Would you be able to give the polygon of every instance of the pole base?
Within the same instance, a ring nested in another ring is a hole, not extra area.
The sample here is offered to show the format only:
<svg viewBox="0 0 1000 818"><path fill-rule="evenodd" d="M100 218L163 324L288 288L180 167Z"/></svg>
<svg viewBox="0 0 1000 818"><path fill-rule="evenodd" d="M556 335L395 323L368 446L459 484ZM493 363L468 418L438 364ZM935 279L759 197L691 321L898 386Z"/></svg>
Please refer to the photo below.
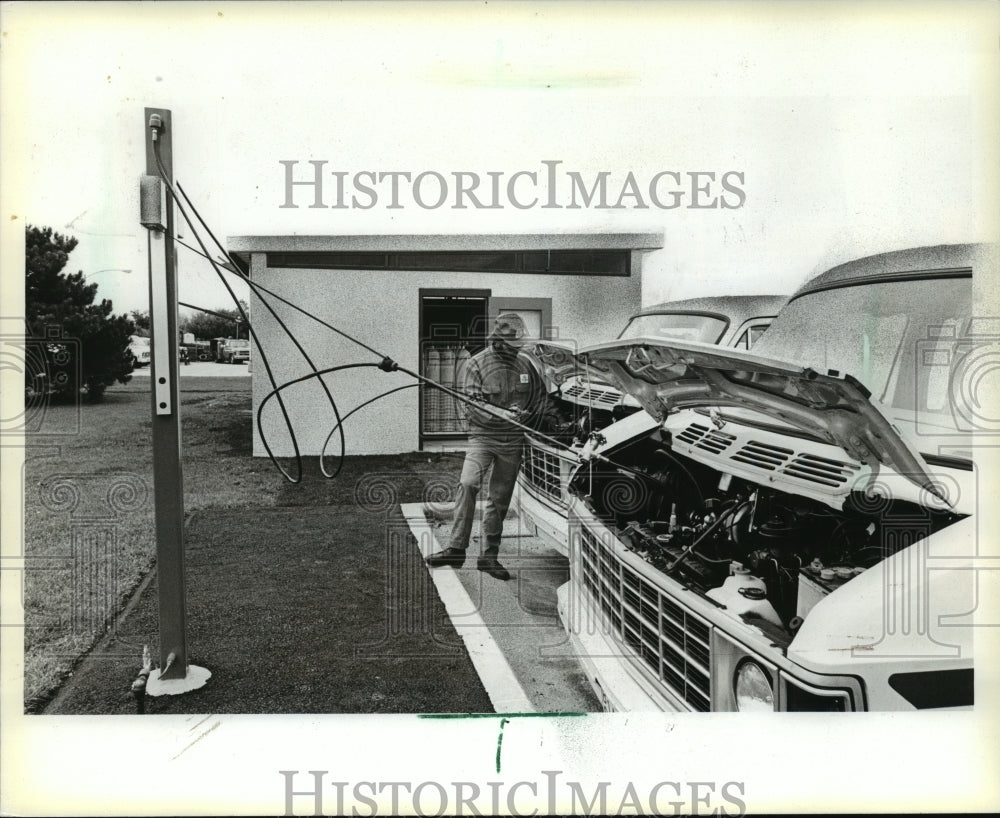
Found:
<svg viewBox="0 0 1000 818"><path fill-rule="evenodd" d="M146 686L146 694L151 696L176 695L192 691L204 686L211 676L211 672L204 668L189 664L185 678L169 679L164 680L159 678L159 671L155 671L149 676Z"/></svg>

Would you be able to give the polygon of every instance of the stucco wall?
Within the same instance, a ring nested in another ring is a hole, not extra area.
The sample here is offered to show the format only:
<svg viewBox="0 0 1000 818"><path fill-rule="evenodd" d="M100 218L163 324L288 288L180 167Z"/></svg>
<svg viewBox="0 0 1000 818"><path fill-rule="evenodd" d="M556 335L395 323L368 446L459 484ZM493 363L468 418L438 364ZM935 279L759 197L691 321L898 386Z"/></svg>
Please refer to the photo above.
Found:
<svg viewBox="0 0 1000 818"><path fill-rule="evenodd" d="M633 269L630 277L324 270L266 268L264 253L252 254L252 279L412 369L418 371L418 304L420 288L489 289L494 297L552 298L552 319L560 337L586 344L614 337L641 302L641 253L633 253ZM346 454L390 454L418 450L418 391L414 387L389 396L355 413L345 424ZM314 379L282 391L302 455L318 455L336 420L321 387ZM320 369L352 362L378 363L379 358L284 304L276 303L275 309ZM256 295L251 300L251 319L267 353L277 384L308 374L309 367ZM409 376L369 368L344 371L325 377L342 415L382 391L414 382ZM277 401L271 399L262 417L262 427L273 452L281 457L293 455L292 441L285 429ZM256 420L257 407L271 389L260 354L253 352L254 454L265 455ZM339 438L332 438L327 452L339 452Z"/></svg>

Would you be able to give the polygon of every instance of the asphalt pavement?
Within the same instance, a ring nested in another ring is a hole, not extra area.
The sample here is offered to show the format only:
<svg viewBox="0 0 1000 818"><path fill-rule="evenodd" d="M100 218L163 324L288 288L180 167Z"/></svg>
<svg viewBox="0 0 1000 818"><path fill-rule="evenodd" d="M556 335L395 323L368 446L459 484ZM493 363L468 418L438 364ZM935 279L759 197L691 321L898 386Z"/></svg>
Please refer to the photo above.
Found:
<svg viewBox="0 0 1000 818"><path fill-rule="evenodd" d="M185 392L218 391L249 391L251 387L252 365L242 364L231 365L212 362L193 362L179 365L180 383L180 391ZM118 384L108 387L108 391L149 391L151 387L150 366L145 366L133 370L129 384Z"/></svg>
<svg viewBox="0 0 1000 818"><path fill-rule="evenodd" d="M179 363L179 371L182 377L239 377L251 375L252 364L227 364L208 361L194 361L186 364ZM144 377L148 378L151 373L150 365L133 369L133 376L138 379Z"/></svg>

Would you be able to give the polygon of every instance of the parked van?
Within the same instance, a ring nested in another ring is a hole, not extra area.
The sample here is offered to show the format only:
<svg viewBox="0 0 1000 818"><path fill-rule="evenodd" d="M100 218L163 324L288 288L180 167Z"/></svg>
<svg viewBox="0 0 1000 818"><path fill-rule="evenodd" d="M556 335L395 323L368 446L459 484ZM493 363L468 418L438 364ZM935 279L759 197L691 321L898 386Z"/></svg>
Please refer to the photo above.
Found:
<svg viewBox="0 0 1000 818"><path fill-rule="evenodd" d="M844 711L970 708L974 703L973 620L977 600L976 487L972 448L977 428L974 388L985 337L971 314L972 276L997 276L997 245L932 246L877 255L838 266L807 282L792 297L751 352L643 335L581 349L577 362L637 400L645 410L606 428L596 453L622 468L593 459L577 468L570 483L570 581L559 589L559 613L594 688L610 710L737 711Z"/></svg>

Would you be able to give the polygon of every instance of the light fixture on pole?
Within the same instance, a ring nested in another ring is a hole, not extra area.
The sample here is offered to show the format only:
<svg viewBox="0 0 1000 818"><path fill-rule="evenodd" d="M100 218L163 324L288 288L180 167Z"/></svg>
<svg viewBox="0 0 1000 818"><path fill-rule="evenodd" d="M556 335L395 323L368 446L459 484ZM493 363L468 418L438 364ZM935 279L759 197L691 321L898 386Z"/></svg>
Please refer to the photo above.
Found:
<svg viewBox="0 0 1000 818"><path fill-rule="evenodd" d="M133 271L131 269L121 268L105 268L102 269L83 274L83 278L87 278L90 276L105 272L120 272L129 274Z"/></svg>

